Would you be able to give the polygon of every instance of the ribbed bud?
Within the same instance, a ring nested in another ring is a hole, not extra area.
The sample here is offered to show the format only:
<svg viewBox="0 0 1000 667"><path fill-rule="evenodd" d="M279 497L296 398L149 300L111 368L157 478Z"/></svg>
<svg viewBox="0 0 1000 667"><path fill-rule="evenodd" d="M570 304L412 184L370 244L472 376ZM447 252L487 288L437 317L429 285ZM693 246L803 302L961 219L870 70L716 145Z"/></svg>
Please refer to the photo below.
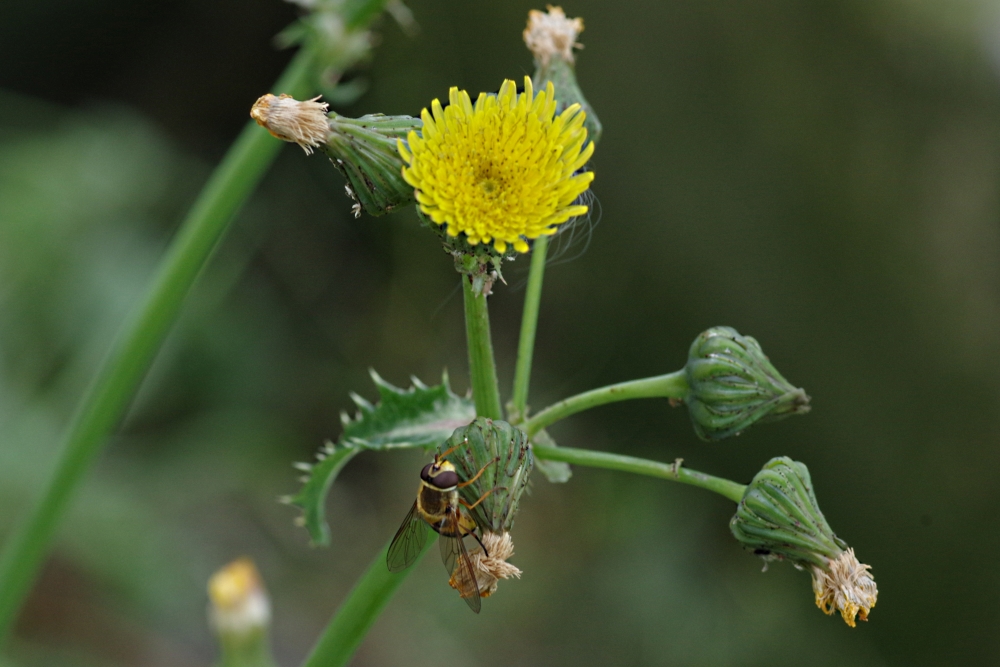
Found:
<svg viewBox="0 0 1000 667"><path fill-rule="evenodd" d="M503 421L479 417L467 426L457 429L441 449L457 448L448 456L462 479L471 479L482 469L482 474L474 483L460 489L462 499L470 505L484 499L470 511L478 526L484 531L501 534L511 529L521 496L526 488L533 465L533 456L523 431Z"/></svg>
<svg viewBox="0 0 1000 667"><path fill-rule="evenodd" d="M349 194L356 200L355 215L359 217L361 209L373 216L383 215L397 208L415 203L415 189L403 180L402 169L404 163L397 149L397 141L406 137L407 133L423 126L420 119L407 116L387 116L380 114L369 114L354 120L331 113L329 118L330 134L328 141L319 148L330 157L333 163L345 176L349 183Z"/></svg>
<svg viewBox="0 0 1000 667"><path fill-rule="evenodd" d="M808 568L812 575L817 606L827 614L839 611L847 624L854 628L856 617L864 621L877 599L877 587L869 572L870 567L860 563L846 543L835 535L819 508L807 467L786 457L778 457L769 461L748 486L730 525L733 535L748 549L767 560L787 559L800 569Z"/></svg>
<svg viewBox="0 0 1000 667"><path fill-rule="evenodd" d="M541 89L550 81L554 86L557 103L557 115L572 104L579 104L586 115L584 125L588 132L588 138L596 145L602 132L602 126L595 111L585 98L576 80L573 49L583 47L577 41L577 35L584 30L583 20L579 18L569 19L560 7L549 6L548 12L530 10L528 22L523 34L524 40L535 59L536 71L532 79L534 85Z"/></svg>
<svg viewBox="0 0 1000 667"><path fill-rule="evenodd" d="M754 338L740 335L736 330L729 327L715 327L700 334L691 346L685 371L690 391L685 399L696 433L702 440L713 441L739 434L754 423L773 421L792 415L808 412L810 399L803 389L794 387L775 369Z"/></svg>
<svg viewBox="0 0 1000 667"><path fill-rule="evenodd" d="M749 485L730 524L731 531L744 546L759 555L769 558L787 558L799 564L823 566L831 559L840 555L848 546L834 534L818 506L807 467L786 457L778 457L769 461Z"/></svg>

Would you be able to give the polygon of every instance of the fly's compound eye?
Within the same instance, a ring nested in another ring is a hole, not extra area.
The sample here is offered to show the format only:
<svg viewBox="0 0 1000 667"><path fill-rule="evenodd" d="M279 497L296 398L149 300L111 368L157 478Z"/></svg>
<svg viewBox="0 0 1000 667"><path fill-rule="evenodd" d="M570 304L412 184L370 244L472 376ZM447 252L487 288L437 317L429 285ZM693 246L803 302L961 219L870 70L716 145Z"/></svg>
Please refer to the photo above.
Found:
<svg viewBox="0 0 1000 667"><path fill-rule="evenodd" d="M446 489L454 487L459 483L459 479L458 474L454 471L443 471L438 474L428 481L439 489Z"/></svg>
<svg viewBox="0 0 1000 667"><path fill-rule="evenodd" d="M435 464L433 463L429 463L421 469L420 478L425 481L431 482L431 471Z"/></svg>

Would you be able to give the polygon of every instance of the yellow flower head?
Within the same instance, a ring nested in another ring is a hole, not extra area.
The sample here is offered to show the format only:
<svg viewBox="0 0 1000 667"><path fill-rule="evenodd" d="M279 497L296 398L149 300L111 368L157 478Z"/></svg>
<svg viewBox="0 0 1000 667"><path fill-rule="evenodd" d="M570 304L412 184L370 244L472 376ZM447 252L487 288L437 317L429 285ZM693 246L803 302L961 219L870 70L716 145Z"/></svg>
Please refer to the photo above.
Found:
<svg viewBox="0 0 1000 667"><path fill-rule="evenodd" d="M398 141L398 150L406 165L402 170L404 179L415 188L418 206L435 224L446 225L447 235L454 237L464 232L470 244L491 243L502 254L510 244L520 253L530 250L526 240L556 233L557 226L588 211L588 206L572 203L590 186L594 172L578 172L593 154L593 143L586 143L585 115L575 103L555 117L556 104L552 83L536 95L529 78L525 76L525 91L518 95L514 81L505 80L497 96L481 93L473 106L468 92L450 88L448 108L444 108L436 98L422 113L422 133L409 132L406 143Z"/></svg>

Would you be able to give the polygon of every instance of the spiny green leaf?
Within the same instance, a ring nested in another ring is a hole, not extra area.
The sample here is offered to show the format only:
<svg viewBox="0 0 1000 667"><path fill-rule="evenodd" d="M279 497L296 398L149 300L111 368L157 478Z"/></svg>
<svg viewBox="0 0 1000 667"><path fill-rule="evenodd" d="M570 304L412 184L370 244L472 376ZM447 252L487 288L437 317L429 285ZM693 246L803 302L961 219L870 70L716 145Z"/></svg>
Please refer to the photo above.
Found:
<svg viewBox="0 0 1000 667"><path fill-rule="evenodd" d="M435 448L449 438L455 429L469 424L476 416L472 398L456 396L449 387L447 373L443 375L442 384L430 387L412 377L413 387L405 390L392 386L372 370L371 375L379 394L379 400L376 406L356 394L350 395L359 409L353 419L342 412L343 433L337 443L328 442L317 454L315 464L299 463L295 466L304 472L302 489L294 496L283 498L284 502L300 508L304 514L297 521L306 528L314 545L328 545L331 538L325 519L325 500L334 479L347 462L362 450L383 450L399 448Z"/></svg>

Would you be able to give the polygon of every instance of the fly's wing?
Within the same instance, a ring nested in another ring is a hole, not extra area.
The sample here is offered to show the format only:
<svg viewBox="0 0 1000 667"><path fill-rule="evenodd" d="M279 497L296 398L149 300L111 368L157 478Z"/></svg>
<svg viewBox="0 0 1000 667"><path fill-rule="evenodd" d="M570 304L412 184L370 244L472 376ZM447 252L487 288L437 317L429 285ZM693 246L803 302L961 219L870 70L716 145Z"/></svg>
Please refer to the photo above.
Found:
<svg viewBox="0 0 1000 667"><path fill-rule="evenodd" d="M394 573L404 570L413 564L423 549L427 538L427 526L417 512L417 505L415 501L413 506L400 526L387 551L387 562L388 570Z"/></svg>
<svg viewBox="0 0 1000 667"><path fill-rule="evenodd" d="M439 539L439 544L443 563L451 576L449 583L459 591L460 595L475 613L479 613L481 608L480 592L472 564L462 537L446 537L443 533ZM452 534L462 535L456 526Z"/></svg>

